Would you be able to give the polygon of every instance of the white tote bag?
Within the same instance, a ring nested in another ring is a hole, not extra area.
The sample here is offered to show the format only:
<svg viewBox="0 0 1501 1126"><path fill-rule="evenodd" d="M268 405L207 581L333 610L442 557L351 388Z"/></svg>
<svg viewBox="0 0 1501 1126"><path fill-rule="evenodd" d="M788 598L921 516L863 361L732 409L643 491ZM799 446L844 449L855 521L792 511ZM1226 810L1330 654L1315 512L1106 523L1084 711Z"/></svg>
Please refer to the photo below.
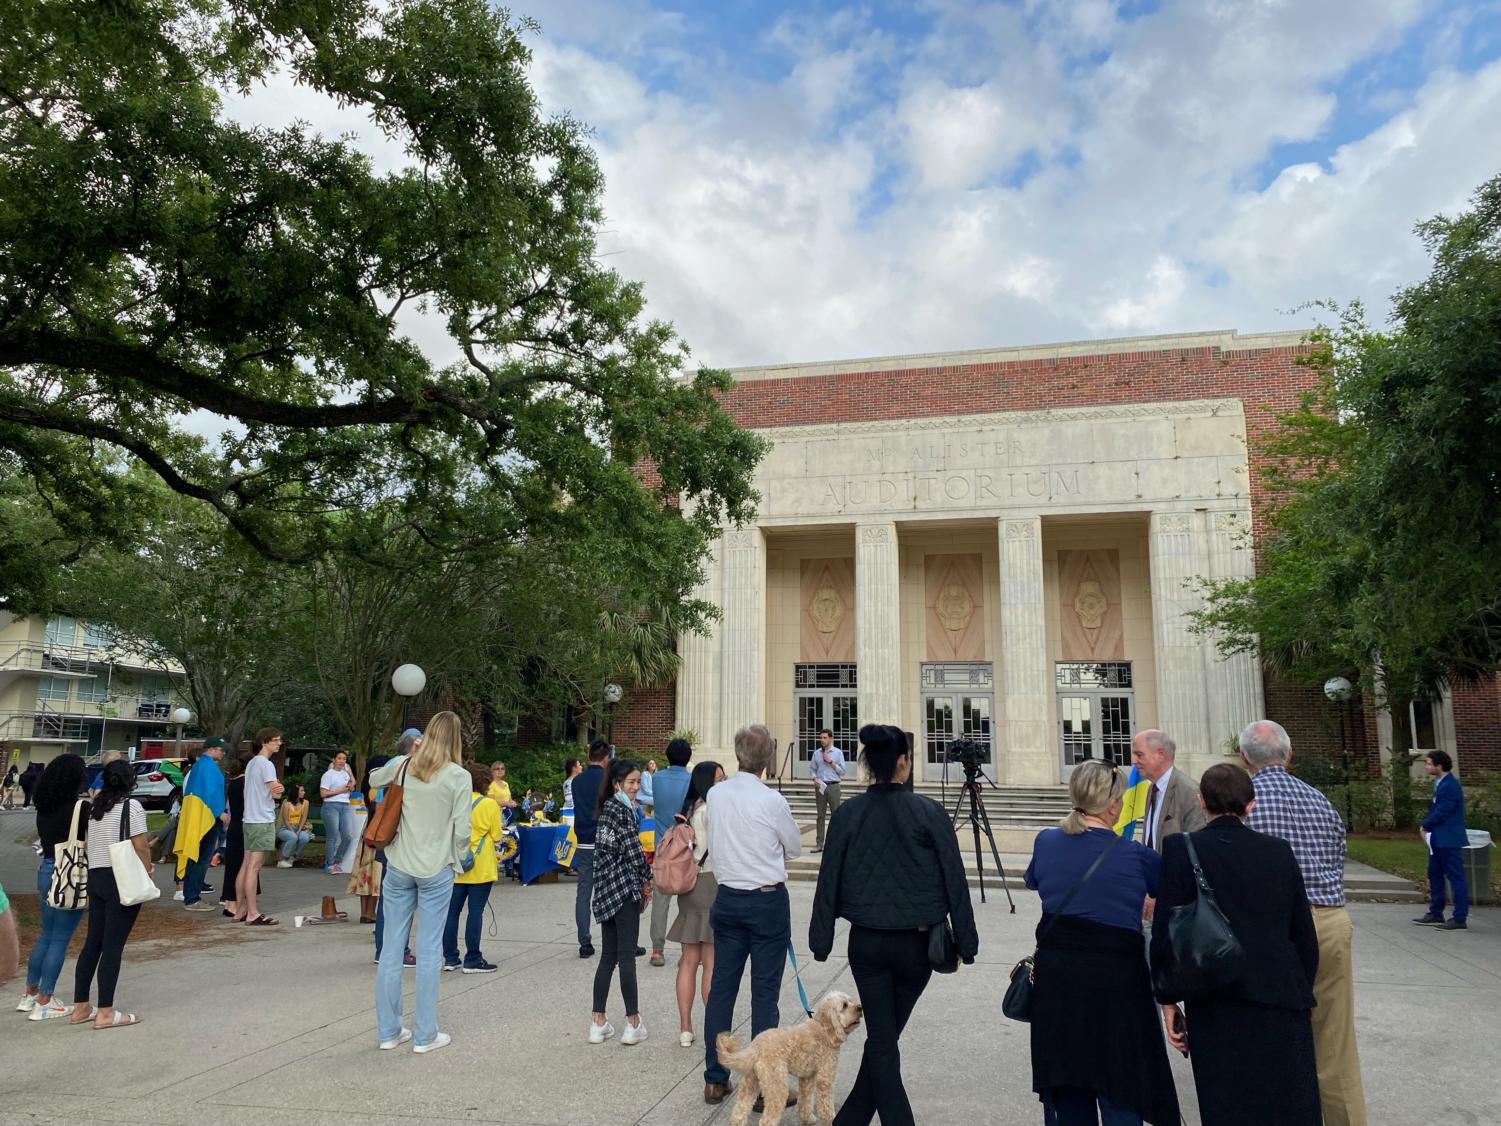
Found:
<svg viewBox="0 0 1501 1126"><path fill-rule="evenodd" d="M133 843L129 838L129 805L131 799L127 798L120 808L120 840L111 844L109 848L111 866L120 902L123 906L133 906L158 898L161 894L161 889L154 884Z"/></svg>

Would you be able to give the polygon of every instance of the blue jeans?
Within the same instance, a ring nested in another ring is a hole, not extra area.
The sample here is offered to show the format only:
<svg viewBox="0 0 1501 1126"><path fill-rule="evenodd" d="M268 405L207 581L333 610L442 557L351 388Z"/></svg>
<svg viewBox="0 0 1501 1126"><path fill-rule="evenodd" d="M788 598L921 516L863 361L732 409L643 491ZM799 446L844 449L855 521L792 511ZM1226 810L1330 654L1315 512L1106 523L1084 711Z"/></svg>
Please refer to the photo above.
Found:
<svg viewBox="0 0 1501 1126"><path fill-rule="evenodd" d="M183 891L185 905L200 902L211 860L218 844L220 823L216 821L200 840L198 859L189 861L185 870Z"/></svg>
<svg viewBox="0 0 1501 1126"><path fill-rule="evenodd" d="M593 875L594 847L581 847L576 850L573 863L578 875L575 910L578 941L581 946L591 943L591 904Z"/></svg>
<svg viewBox="0 0 1501 1126"><path fill-rule="evenodd" d="M402 1026L402 950L409 936L415 916L417 929L414 1013L412 1027L416 1046L432 1043L438 1034L437 1015L443 927L454 878L453 870L447 866L432 876L417 879L392 864L388 864L381 890L385 905L382 952L376 975L375 996L378 1038L383 1041L396 1039Z"/></svg>
<svg viewBox="0 0 1501 1126"><path fill-rule="evenodd" d="M352 815L348 802L330 802L322 804L322 817L326 835L325 846L325 869L338 864L348 844L352 826Z"/></svg>
<svg viewBox="0 0 1501 1126"><path fill-rule="evenodd" d="M374 929L375 955L376 961L380 959L383 942L384 920L384 895L377 896L376 921ZM377 850L376 858L381 868L383 886L388 866L388 862L383 850ZM409 941L403 946L404 958L412 954Z"/></svg>
<svg viewBox="0 0 1501 1126"><path fill-rule="evenodd" d="M35 988L39 994L49 996L54 994L57 980L66 958L68 946L78 926L88 912L81 910L61 910L47 905L47 896L55 865L54 859L48 856L39 865L37 884L41 916L41 928L30 955L27 970L27 989Z"/></svg>
<svg viewBox="0 0 1501 1126"><path fill-rule="evenodd" d="M282 859L290 861L296 858L311 839L311 832L305 829L295 831L289 828L281 828L277 830L277 841L282 842L281 855Z"/></svg>
<svg viewBox="0 0 1501 1126"><path fill-rule="evenodd" d="M443 952L445 964L459 964L458 929L459 919L467 904L468 914L465 924L465 950L464 965L476 966L484 961L480 946L484 912L493 886L491 882L469 884L454 882L443 937Z"/></svg>
<svg viewBox="0 0 1501 1126"><path fill-rule="evenodd" d="M1430 912L1439 916L1443 916L1446 902L1445 883L1446 878L1452 891L1453 907L1452 919L1466 922L1469 908L1469 894L1464 872L1462 849L1452 847L1434 847L1430 857L1428 867L1428 879L1430 886Z"/></svg>
<svg viewBox="0 0 1501 1126"><path fill-rule="evenodd" d="M752 1037L779 1024L778 1002L783 968L791 938L789 897L784 885L769 891L743 891L721 885L709 915L715 944L715 965L704 1019L705 1059L705 1083L728 1083L730 1073L718 1060L715 1042L718 1034L731 1028L735 1003L747 960L751 966L752 1016Z"/></svg>
<svg viewBox="0 0 1501 1126"><path fill-rule="evenodd" d="M1047 1089L1042 1093L1045 1126L1141 1126L1143 1120L1140 1115L1120 1107L1096 1092L1082 1088L1060 1087Z"/></svg>

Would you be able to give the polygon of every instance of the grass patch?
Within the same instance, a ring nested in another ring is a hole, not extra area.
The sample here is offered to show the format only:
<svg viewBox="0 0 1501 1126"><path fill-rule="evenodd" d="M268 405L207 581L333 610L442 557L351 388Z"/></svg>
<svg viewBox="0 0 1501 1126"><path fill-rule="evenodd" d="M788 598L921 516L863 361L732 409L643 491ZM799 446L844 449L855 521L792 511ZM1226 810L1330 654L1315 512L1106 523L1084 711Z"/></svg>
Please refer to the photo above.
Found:
<svg viewBox="0 0 1501 1126"><path fill-rule="evenodd" d="M1428 892L1427 869L1429 856L1427 845L1413 836L1371 835L1351 836L1348 840L1348 855L1350 859L1415 882L1426 896ZM1496 856L1492 851L1491 902L1501 901L1501 868L1497 867Z"/></svg>

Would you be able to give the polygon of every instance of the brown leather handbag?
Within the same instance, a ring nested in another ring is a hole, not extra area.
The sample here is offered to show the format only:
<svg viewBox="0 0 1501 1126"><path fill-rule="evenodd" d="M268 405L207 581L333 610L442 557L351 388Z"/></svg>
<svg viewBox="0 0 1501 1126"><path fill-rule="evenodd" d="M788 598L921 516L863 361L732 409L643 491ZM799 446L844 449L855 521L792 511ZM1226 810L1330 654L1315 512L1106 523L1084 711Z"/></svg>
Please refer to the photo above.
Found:
<svg viewBox="0 0 1501 1126"><path fill-rule="evenodd" d="M410 760L404 761L396 778L385 789L381 800L376 807L375 813L368 820L363 839L367 846L380 851L390 846L398 831L402 806L404 781Z"/></svg>

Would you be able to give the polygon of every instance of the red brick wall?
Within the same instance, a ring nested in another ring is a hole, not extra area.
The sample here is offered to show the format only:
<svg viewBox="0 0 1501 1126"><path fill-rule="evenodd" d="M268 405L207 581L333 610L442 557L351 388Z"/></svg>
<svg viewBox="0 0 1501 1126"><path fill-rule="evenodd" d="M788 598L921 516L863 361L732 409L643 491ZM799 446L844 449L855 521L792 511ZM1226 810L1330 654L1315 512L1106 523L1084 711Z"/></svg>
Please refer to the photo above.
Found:
<svg viewBox="0 0 1501 1126"><path fill-rule="evenodd" d="M1451 693L1456 733L1456 767L1459 772L1472 774L1484 771L1501 771L1501 678L1493 677L1472 686L1456 685Z"/></svg>
<svg viewBox="0 0 1501 1126"><path fill-rule="evenodd" d="M1268 717L1281 724L1288 732L1296 758L1326 757L1337 762L1340 752L1340 712L1325 696L1320 686L1307 686L1288 682L1268 673L1264 677L1265 704ZM1363 697L1357 697L1347 705L1344 715L1346 745L1351 755L1352 773L1362 773L1374 777L1380 774L1380 761L1375 716Z"/></svg>
<svg viewBox="0 0 1501 1126"><path fill-rule="evenodd" d="M628 748L657 755L661 766L666 764L660 757L665 748L670 732L674 729L675 699L675 687L671 682L657 687L628 689L622 703L614 710L613 741L618 748Z"/></svg>

